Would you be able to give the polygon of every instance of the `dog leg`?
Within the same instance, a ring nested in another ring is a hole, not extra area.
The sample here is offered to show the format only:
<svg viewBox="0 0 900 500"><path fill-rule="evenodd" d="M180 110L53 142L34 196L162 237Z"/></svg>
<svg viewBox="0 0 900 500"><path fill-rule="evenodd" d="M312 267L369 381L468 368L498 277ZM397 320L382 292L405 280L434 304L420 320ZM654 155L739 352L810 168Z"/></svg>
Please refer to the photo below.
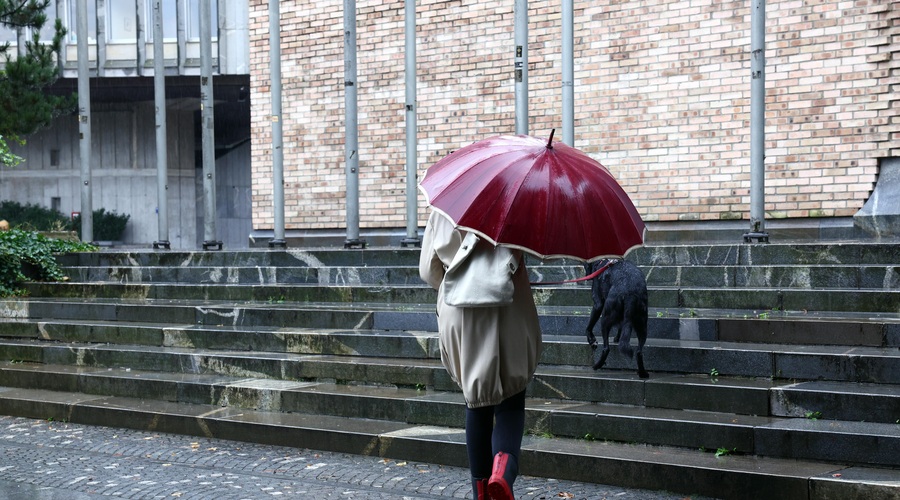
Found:
<svg viewBox="0 0 900 500"><path fill-rule="evenodd" d="M639 378L644 379L649 378L649 374L644 366L643 360L643 356L642 352L638 349L636 356L638 371Z"/></svg>
<svg viewBox="0 0 900 500"><path fill-rule="evenodd" d="M603 348L600 357L597 362L593 364L593 369L596 370L600 369L605 363L610 351L609 340L610 329L611 329L613 322L609 311L604 311L605 314L602 315L600 319L601 334L603 339Z"/></svg>
<svg viewBox="0 0 900 500"><path fill-rule="evenodd" d="M593 367L594 371L599 369L604 365L607 358L610 350L608 346L602 349L600 357L596 363L594 363Z"/></svg>
<svg viewBox="0 0 900 500"><path fill-rule="evenodd" d="M638 370L638 374L641 379L645 379L649 378L649 374L644 366L643 359L643 355L642 351L647 338L647 325L645 321L639 321L635 329L638 339L638 346L636 352L636 358Z"/></svg>
<svg viewBox="0 0 900 500"><path fill-rule="evenodd" d="M591 347L594 351L597 347L597 340L593 332L593 330L600 316L601 311L600 308L592 308L592 310L588 325L585 332L588 343Z"/></svg>

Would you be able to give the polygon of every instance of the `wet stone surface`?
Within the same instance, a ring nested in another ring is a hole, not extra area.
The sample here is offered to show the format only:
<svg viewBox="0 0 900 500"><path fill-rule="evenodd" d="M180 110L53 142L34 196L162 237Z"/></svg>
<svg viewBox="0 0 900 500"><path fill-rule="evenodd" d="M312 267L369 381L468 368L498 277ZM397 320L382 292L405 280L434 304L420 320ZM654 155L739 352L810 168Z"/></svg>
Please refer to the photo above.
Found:
<svg viewBox="0 0 900 500"><path fill-rule="evenodd" d="M290 497L313 498L396 499L471 498L471 487L467 469L430 464L203 438L0 416L0 497L15 500L87 499L102 496L133 498L249 499ZM701 498L676 494L522 476L515 484L516 498L555 499L635 499L658 500Z"/></svg>

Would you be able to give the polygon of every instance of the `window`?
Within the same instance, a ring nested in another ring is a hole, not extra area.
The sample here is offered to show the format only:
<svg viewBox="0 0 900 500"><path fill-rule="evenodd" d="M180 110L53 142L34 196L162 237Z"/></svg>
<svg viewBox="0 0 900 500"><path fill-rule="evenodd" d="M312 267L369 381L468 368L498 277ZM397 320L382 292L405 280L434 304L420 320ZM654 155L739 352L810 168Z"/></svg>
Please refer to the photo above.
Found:
<svg viewBox="0 0 900 500"><path fill-rule="evenodd" d="M40 31L40 39L47 42L51 41L55 33L54 29L56 17L56 0L51 0L45 11L47 19L43 27ZM0 44L6 42L10 42L13 46L17 45L17 34L15 29L8 27L4 25L0 25ZM25 35L30 41L30 35L27 31Z"/></svg>
<svg viewBox="0 0 900 500"><path fill-rule="evenodd" d="M96 42L96 3L88 0L87 5L88 42L92 43ZM77 2L71 1L69 4L69 21L66 25L68 29L69 37L70 41L73 43L77 42L77 32L78 26L76 12L77 14L76 6Z"/></svg>
<svg viewBox="0 0 900 500"><path fill-rule="evenodd" d="M137 34L135 4L134 2L118 1L112 1L107 3L108 7L107 19L106 23L108 27L109 41L114 42L134 42Z"/></svg>
<svg viewBox="0 0 900 500"><path fill-rule="evenodd" d="M176 0L162 0L161 3L163 24L162 22L163 36L164 40L173 41L177 39L177 9ZM147 20L147 27L146 31L147 37L147 41L153 41L154 19L154 0L149 0L146 2L147 10L146 18Z"/></svg>
<svg viewBox="0 0 900 500"><path fill-rule="evenodd" d="M199 40L200 36L199 20L200 4L200 0L189 0L189 9L187 23L188 29L187 38L191 40ZM218 23L217 2L214 0L202 0L205 1L210 1L211 21L210 27L211 29L211 38L216 40L218 32Z"/></svg>

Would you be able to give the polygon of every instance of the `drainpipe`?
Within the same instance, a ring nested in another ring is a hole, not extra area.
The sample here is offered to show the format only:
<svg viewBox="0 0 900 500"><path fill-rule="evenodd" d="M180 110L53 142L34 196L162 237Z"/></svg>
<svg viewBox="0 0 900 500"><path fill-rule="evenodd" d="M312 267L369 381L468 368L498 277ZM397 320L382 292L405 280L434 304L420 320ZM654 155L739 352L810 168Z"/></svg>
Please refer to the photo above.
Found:
<svg viewBox="0 0 900 500"><path fill-rule="evenodd" d="M347 237L344 248L364 248L366 243L359 238L359 193L358 176L359 172L357 92L357 59L356 36L356 5L355 0L344 0L343 10L344 30L345 94L345 129L346 197Z"/></svg>
<svg viewBox="0 0 900 500"><path fill-rule="evenodd" d="M768 234L765 230L765 169L764 165L765 155L765 0L752 0L751 13L751 83L750 152L751 174L750 197L750 232L744 235L744 241L748 243L755 239L759 242L768 243L769 239Z"/></svg>
<svg viewBox="0 0 900 500"><path fill-rule="evenodd" d="M274 231L273 239L269 243L269 247L285 248L285 220L283 172L283 136L282 113L282 91L280 29L280 15L279 0L269 0L269 41L270 45L271 89L272 125L273 191Z"/></svg>
<svg viewBox="0 0 900 500"><path fill-rule="evenodd" d="M91 115L89 75L87 0L77 0L76 8L78 75L77 81L78 99L79 144L81 169L81 218L82 242L93 242L92 197L91 174Z"/></svg>
<svg viewBox="0 0 900 500"><path fill-rule="evenodd" d="M515 0L514 9L514 33L515 55L514 61L515 101L515 133L519 135L528 134L528 59L527 55L528 23L528 15L527 0Z"/></svg>
<svg viewBox="0 0 900 500"><path fill-rule="evenodd" d="M158 221L158 240L153 243L153 249L170 249L170 242L168 238L167 197L167 120L164 57L164 50L162 22L162 0L153 0L153 26L154 82L156 141L157 173L157 191L158 205L157 209Z"/></svg>
<svg viewBox="0 0 900 500"><path fill-rule="evenodd" d="M574 148L574 28L574 11L573 0L562 0L562 88L562 142Z"/></svg>
<svg viewBox="0 0 900 500"><path fill-rule="evenodd" d="M210 19L211 10L209 1L201 1L199 10L200 46L200 76L202 165L204 204L204 240L202 244L203 250L222 250L222 242L216 240L216 187L215 164L214 110L212 64L211 35Z"/></svg>
<svg viewBox="0 0 900 500"><path fill-rule="evenodd" d="M406 184L407 206L407 237L400 242L402 247L418 247L422 245L418 233L417 160L417 147L416 84L416 0L405 0L405 92L406 126L406 172L407 180Z"/></svg>

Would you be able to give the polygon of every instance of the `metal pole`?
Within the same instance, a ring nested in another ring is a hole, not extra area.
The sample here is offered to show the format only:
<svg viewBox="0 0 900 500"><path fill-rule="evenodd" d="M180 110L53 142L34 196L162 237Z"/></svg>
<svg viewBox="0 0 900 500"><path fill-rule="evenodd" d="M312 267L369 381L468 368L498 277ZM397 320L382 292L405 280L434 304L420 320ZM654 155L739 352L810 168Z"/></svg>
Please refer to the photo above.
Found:
<svg viewBox="0 0 900 500"><path fill-rule="evenodd" d="M515 133L522 135L528 134L528 51L527 47L528 31L528 15L527 0L515 0L514 15L515 30L514 34L515 52Z"/></svg>
<svg viewBox="0 0 900 500"><path fill-rule="evenodd" d="M562 128L562 142L574 148L574 19L574 11L573 0L562 0Z"/></svg>
<svg viewBox="0 0 900 500"><path fill-rule="evenodd" d="M82 186L81 191L81 216L82 242L93 242L92 199L91 172L91 117L88 42L87 0L77 0L76 8L78 75L77 87L78 91L78 104L79 110L78 117L79 127L81 175Z"/></svg>
<svg viewBox="0 0 900 500"><path fill-rule="evenodd" d="M406 172L407 180L406 184L407 206L407 234L405 239L401 241L401 246L412 246L417 247L422 244L418 234L417 157L417 131L416 98L417 93L416 80L416 0L405 0L405 87L406 131Z"/></svg>
<svg viewBox="0 0 900 500"><path fill-rule="evenodd" d="M169 249L167 206L167 120L164 58L162 0L153 0L153 37L155 115L156 133L157 177L157 192L158 204L157 208L158 222L158 240L152 244L154 249L162 248Z"/></svg>
<svg viewBox="0 0 900 500"><path fill-rule="evenodd" d="M345 150L346 172L346 202L347 238L344 248L365 247L365 243L359 239L359 196L358 173L359 158L358 151L357 75L356 34L356 5L355 0L344 0L343 7L344 35L345 89Z"/></svg>
<svg viewBox="0 0 900 500"><path fill-rule="evenodd" d="M270 247L286 248L285 233L285 221L283 171L283 136L282 113L282 91L280 29L280 15L279 0L269 0L269 30L271 77L272 136L273 176L273 193L274 233L273 238L269 243Z"/></svg>
<svg viewBox="0 0 900 500"><path fill-rule="evenodd" d="M755 239L761 242L768 242L768 234L765 230L765 169L764 165L765 155L765 0L752 0L751 13L751 83L750 152L751 173L750 196L750 232L744 235L744 241L749 242Z"/></svg>
<svg viewBox="0 0 900 500"><path fill-rule="evenodd" d="M202 246L204 250L222 248L222 242L216 240L216 190L215 167L214 110L212 68L211 33L210 20L211 15L210 0L201 0L199 12L200 44L200 76L202 163L204 203L204 239Z"/></svg>

